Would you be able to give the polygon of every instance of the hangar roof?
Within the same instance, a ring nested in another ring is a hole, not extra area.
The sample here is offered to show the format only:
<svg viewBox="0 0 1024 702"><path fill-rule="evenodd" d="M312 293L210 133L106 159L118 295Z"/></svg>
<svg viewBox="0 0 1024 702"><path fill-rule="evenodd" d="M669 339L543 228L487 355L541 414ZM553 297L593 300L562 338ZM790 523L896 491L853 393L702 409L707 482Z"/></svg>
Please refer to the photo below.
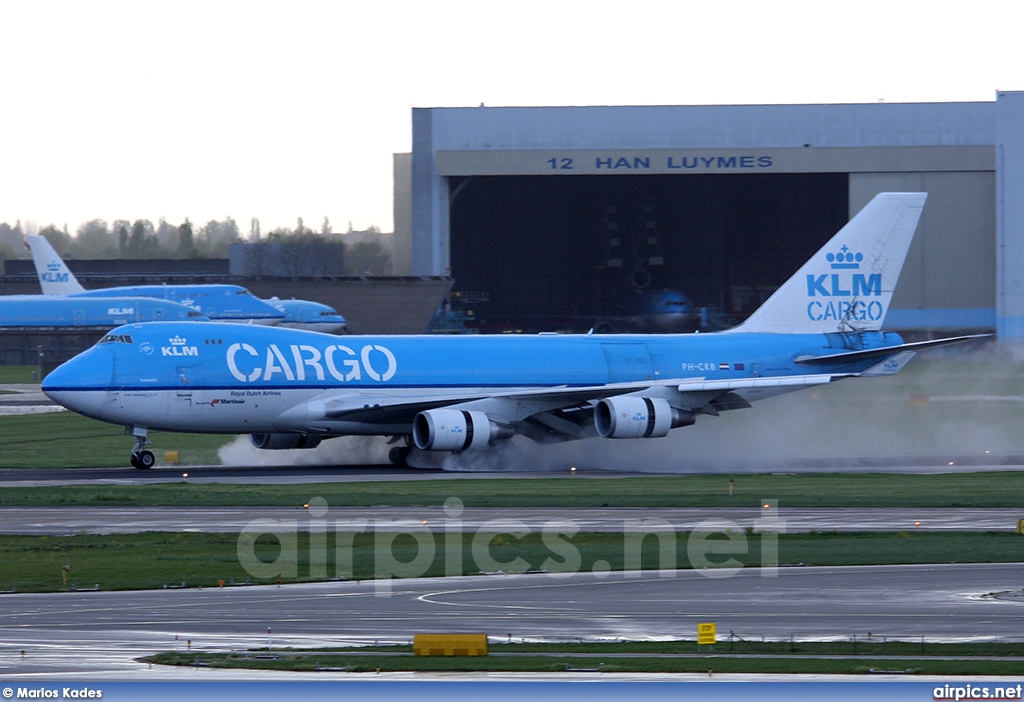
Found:
<svg viewBox="0 0 1024 702"><path fill-rule="evenodd" d="M580 148L755 148L881 146L991 145L996 143L996 102L967 102L963 103L899 103L791 105L693 106L491 107L469 108L414 108L414 125L425 127L422 117L428 119L432 150Z"/></svg>

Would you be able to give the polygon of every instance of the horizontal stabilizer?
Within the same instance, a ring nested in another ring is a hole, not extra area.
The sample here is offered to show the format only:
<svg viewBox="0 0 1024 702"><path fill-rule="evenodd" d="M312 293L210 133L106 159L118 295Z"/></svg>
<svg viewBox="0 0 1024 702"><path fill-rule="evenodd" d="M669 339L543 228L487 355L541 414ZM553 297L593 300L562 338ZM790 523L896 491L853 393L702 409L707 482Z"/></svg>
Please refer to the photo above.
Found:
<svg viewBox="0 0 1024 702"><path fill-rule="evenodd" d="M899 345L813 356L801 356L794 359L796 363L805 364L835 364L889 356L904 351L917 351L990 337L992 334L975 334L927 341L908 343Z"/></svg>
<svg viewBox="0 0 1024 702"><path fill-rule="evenodd" d="M894 375L900 371L917 353L913 351L904 351L891 357L885 359L865 371L860 373L858 377L877 377Z"/></svg>
<svg viewBox="0 0 1024 702"><path fill-rule="evenodd" d="M826 384L843 375L823 374L816 375L742 378L719 380L710 380L698 379L685 381L678 384L677 390L684 393L688 392L717 391L725 392L735 390L763 388L801 387Z"/></svg>

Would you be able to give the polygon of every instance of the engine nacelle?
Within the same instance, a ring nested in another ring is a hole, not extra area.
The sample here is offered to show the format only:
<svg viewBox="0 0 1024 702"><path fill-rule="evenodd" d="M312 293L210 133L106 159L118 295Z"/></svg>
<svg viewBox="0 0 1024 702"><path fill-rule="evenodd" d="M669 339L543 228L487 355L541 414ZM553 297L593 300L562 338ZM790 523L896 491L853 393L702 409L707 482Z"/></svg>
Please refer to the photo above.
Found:
<svg viewBox="0 0 1024 702"><path fill-rule="evenodd" d="M484 412L443 409L422 411L413 420L413 439L417 447L422 450L443 451L454 451L480 449L495 441L510 438L513 434L512 428L492 421Z"/></svg>
<svg viewBox="0 0 1024 702"><path fill-rule="evenodd" d="M603 399L598 402L594 414L595 428L600 436L608 438L652 438L663 437L673 428L695 424L695 415L691 412L674 408L664 399L632 396L624 396Z"/></svg>
<svg viewBox="0 0 1024 702"><path fill-rule="evenodd" d="M317 447L321 441L322 437L293 433L271 433L267 434L250 434L250 440L253 446L259 449L268 450L303 449L311 449Z"/></svg>

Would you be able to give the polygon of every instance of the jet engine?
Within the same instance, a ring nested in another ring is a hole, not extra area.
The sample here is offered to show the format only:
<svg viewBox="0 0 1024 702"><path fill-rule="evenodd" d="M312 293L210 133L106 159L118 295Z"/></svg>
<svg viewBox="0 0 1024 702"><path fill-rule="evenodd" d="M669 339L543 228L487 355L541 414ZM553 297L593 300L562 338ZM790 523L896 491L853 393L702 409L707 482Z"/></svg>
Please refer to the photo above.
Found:
<svg viewBox="0 0 1024 702"><path fill-rule="evenodd" d="M492 421L484 412L440 409L420 412L413 420L413 438L417 447L422 450L445 451L456 451L482 448L495 441L511 438L514 432L512 428Z"/></svg>
<svg viewBox="0 0 1024 702"><path fill-rule="evenodd" d="M693 412L672 408L665 399L630 396L623 396L603 399L598 402L594 414L595 428L600 436L608 438L655 438L665 436L670 429L695 424L695 416Z"/></svg>
<svg viewBox="0 0 1024 702"><path fill-rule="evenodd" d="M270 433L268 434L250 434L250 441L256 448L266 450L303 449L311 449L317 447L321 441L322 437L295 433Z"/></svg>

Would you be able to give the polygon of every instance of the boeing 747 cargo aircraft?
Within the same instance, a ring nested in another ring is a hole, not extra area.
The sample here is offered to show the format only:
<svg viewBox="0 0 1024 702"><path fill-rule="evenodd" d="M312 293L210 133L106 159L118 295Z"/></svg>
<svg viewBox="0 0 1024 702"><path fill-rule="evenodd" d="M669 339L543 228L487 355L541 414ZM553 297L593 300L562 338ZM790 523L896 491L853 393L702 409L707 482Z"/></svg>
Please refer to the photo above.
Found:
<svg viewBox="0 0 1024 702"><path fill-rule="evenodd" d="M753 401L846 378L895 374L917 350L975 337L908 343L882 327L896 282L927 196L923 193L880 193L742 325L720 333L661 335L414 336L338 337L301 330L219 324L151 323L122 326L45 378L43 389L53 400L85 416L124 426L135 438L132 465L148 469L155 459L145 447L148 429L250 435L253 443L263 449L309 448L326 438L344 435L380 435L396 437L391 461L403 464L412 452L472 451L519 434L540 441L594 438L650 440L723 411L749 407Z"/></svg>

